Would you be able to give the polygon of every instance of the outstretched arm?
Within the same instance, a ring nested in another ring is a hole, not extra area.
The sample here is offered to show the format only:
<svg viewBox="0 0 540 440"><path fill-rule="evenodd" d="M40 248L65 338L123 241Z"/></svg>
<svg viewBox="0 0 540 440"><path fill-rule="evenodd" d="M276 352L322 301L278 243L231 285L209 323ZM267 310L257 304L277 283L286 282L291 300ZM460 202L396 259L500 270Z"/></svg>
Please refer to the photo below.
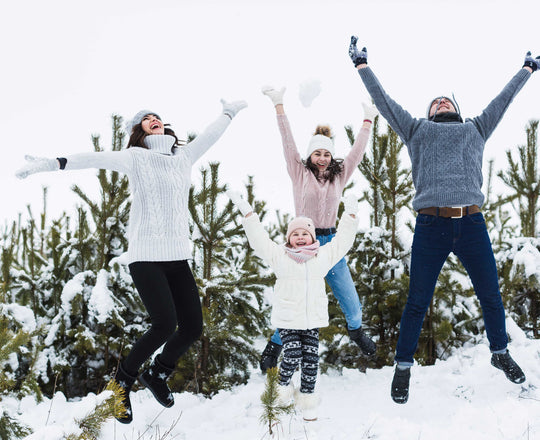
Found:
<svg viewBox="0 0 540 440"><path fill-rule="evenodd" d="M199 159L211 146L215 144L225 131L231 121L237 114L237 113L248 105L245 101L238 101L228 102L222 99L221 102L223 106L222 112L219 117L191 142L181 149L187 153L193 163Z"/></svg>
<svg viewBox="0 0 540 440"><path fill-rule="evenodd" d="M514 76L499 94L498 96L493 99L480 115L472 119L482 137L486 140L490 137L496 127L499 123L512 101L519 92L530 77L532 72L536 71L540 66L540 57L532 58L530 51L526 55L523 67Z"/></svg>
<svg viewBox="0 0 540 440"><path fill-rule="evenodd" d="M414 118L388 95L383 88L376 77L367 64L367 50L364 46L361 51L357 47L357 37L352 36L349 48L349 55L359 73L361 78L365 85L367 90L381 114L386 119L389 124L405 143L411 138L418 125L418 121Z"/></svg>
<svg viewBox="0 0 540 440"><path fill-rule="evenodd" d="M41 158L25 155L26 164L16 171L16 176L21 179L25 178L34 173L51 171L85 169L91 168L104 169L126 173L131 169L132 159L130 153L126 150L121 151L95 152L77 154L64 157L54 158Z"/></svg>

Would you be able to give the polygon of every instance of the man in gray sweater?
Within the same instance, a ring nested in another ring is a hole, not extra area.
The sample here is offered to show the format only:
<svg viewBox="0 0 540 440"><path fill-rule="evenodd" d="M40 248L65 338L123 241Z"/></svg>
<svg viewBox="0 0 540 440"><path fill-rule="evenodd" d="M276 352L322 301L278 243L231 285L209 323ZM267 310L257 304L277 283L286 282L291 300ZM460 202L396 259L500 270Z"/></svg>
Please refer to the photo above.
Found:
<svg viewBox="0 0 540 440"><path fill-rule="evenodd" d="M353 36L349 48L349 54L377 108L407 147L412 164L412 176L416 191L412 206L417 214L411 257L409 294L401 321L395 359L397 363L391 388L392 399L397 403L406 403L408 399L410 372L424 317L432 298L439 273L450 252L456 254L469 274L482 309L486 331L492 353L491 364L504 372L507 378L514 383L521 383L526 379L524 374L507 350L508 339L505 326L505 313L499 289L496 265L484 219L480 209L485 199L481 191L483 150L486 142L498 124L510 104L532 73L540 68L540 57L534 58L528 52L523 67L491 102L479 116L463 121L456 105L450 98L441 96L433 99L428 107L426 118L415 118L389 97L367 64L367 50L356 48L357 38Z"/></svg>

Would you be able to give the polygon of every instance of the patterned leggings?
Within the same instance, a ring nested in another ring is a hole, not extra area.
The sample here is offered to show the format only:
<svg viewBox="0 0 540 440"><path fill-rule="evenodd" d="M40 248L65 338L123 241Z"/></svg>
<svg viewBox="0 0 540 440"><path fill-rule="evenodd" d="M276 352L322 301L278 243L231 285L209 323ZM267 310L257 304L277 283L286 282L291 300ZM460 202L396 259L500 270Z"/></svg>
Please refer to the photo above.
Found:
<svg viewBox="0 0 540 440"><path fill-rule="evenodd" d="M313 393L317 377L319 354L318 356L319 328L306 330L286 329L278 329L283 343L283 358L280 367L280 384L285 386L289 384L296 369L301 365L301 386L300 391L303 393Z"/></svg>

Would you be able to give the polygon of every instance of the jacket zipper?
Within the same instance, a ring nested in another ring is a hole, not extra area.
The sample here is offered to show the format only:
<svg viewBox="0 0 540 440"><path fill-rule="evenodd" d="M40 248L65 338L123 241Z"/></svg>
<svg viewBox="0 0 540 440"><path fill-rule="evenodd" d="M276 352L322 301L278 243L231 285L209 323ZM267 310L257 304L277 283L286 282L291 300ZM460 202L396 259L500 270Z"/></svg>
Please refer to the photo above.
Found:
<svg viewBox="0 0 540 440"><path fill-rule="evenodd" d="M309 321L308 314L308 293L309 289L308 282L308 274L307 261L305 264L306 287L305 296L305 310L306 324L306 328L309 329L309 324L308 326Z"/></svg>

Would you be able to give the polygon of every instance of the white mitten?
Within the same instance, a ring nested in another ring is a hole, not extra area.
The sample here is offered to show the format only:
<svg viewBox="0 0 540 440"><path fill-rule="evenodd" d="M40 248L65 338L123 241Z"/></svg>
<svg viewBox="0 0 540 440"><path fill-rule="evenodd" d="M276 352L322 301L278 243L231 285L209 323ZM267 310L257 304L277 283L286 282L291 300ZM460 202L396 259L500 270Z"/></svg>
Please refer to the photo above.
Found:
<svg viewBox="0 0 540 440"><path fill-rule="evenodd" d="M59 169L60 167L57 159L45 158L37 157L26 155L24 159L28 162L24 166L17 170L15 174L19 179L25 179L28 175L40 172L50 171L54 171Z"/></svg>
<svg viewBox="0 0 540 440"><path fill-rule="evenodd" d="M228 102L221 98L221 102L223 106L223 113L228 116L232 119L236 116L237 113L248 105L246 101L240 100L241 101L236 101Z"/></svg>
<svg viewBox="0 0 540 440"><path fill-rule="evenodd" d="M369 105L363 102L362 105L364 109L364 119L366 119L372 122L374 121L374 119L379 113L375 105Z"/></svg>
<svg viewBox="0 0 540 440"><path fill-rule="evenodd" d="M267 95L271 100L274 106L278 105L283 104L283 96L286 89L286 87L283 87L279 90L274 89L272 86L263 86L261 90L263 94Z"/></svg>
<svg viewBox="0 0 540 440"><path fill-rule="evenodd" d="M344 196L342 200L344 204L344 212L347 214L351 215L355 215L357 214L359 205L358 201L358 197L355 193L349 192Z"/></svg>
<svg viewBox="0 0 540 440"><path fill-rule="evenodd" d="M240 193L236 191L232 190L228 190L227 189L226 194L231 200L234 204L239 210L243 216L245 216L250 213L253 212L253 209L249 203L241 197Z"/></svg>

